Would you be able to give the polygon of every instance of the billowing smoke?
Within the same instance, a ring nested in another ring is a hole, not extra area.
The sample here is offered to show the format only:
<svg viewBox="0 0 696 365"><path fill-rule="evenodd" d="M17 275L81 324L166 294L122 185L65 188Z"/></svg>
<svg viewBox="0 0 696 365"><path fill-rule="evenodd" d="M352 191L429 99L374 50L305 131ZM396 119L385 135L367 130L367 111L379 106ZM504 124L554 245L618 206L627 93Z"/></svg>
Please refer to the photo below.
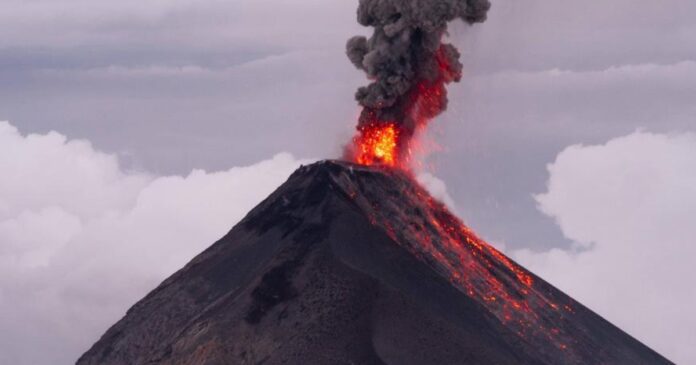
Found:
<svg viewBox="0 0 696 365"><path fill-rule="evenodd" d="M484 21L490 6L489 0L360 0L357 16L360 24L374 27L374 34L368 39L362 36L352 37L347 44L347 55L354 65L365 72L372 83L359 89L356 94L356 99L363 108L358 125L359 132L373 125L395 124L399 130L399 148L406 147L417 126L422 125L446 109L447 105L446 84L461 79L462 69L459 52L453 45L442 43L442 38L446 31L448 22L459 18L470 24Z"/></svg>

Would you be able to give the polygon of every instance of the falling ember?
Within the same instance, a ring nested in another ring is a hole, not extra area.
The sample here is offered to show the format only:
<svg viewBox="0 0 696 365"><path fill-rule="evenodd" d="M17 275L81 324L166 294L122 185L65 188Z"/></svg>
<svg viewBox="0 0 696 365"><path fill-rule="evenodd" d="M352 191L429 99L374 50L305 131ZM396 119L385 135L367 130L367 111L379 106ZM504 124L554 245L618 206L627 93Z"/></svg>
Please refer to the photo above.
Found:
<svg viewBox="0 0 696 365"><path fill-rule="evenodd" d="M371 165L380 164L393 167L397 164L397 149L399 133L394 123L378 124L377 123L360 127L359 135L355 137L356 152L355 161L364 165Z"/></svg>

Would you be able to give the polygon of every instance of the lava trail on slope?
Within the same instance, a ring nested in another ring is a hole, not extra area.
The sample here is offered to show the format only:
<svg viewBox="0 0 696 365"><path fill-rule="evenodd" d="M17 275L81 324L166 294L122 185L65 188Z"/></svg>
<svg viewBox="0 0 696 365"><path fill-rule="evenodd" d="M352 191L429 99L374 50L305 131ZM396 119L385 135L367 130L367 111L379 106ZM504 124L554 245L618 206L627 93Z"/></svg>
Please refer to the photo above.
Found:
<svg viewBox="0 0 696 365"><path fill-rule="evenodd" d="M364 364L666 364L670 362L482 241L402 170L332 161L324 161L298 169L287 181L222 238L141 300L77 361L82 364Z"/></svg>

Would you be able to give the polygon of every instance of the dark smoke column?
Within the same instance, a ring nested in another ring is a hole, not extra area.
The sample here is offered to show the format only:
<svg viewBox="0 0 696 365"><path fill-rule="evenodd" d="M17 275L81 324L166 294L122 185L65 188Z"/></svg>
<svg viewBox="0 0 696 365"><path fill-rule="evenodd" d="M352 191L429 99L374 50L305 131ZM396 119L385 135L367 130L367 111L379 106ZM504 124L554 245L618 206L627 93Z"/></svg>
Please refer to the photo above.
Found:
<svg viewBox="0 0 696 365"><path fill-rule="evenodd" d="M356 92L356 99L363 108L357 128L359 132L354 148L360 153L360 139L381 139L379 132L376 136L365 136L378 128L389 126L396 129L397 137L395 151L397 161L403 161L411 139L417 127L424 125L447 108L446 83L460 80L463 66L459 60L460 53L453 45L440 42L447 29L447 23L459 18L470 24L484 21L491 4L488 0L360 0L357 16L360 24L374 27L374 34L368 39L362 36L352 37L347 44L347 54L353 64L365 72L372 83Z"/></svg>

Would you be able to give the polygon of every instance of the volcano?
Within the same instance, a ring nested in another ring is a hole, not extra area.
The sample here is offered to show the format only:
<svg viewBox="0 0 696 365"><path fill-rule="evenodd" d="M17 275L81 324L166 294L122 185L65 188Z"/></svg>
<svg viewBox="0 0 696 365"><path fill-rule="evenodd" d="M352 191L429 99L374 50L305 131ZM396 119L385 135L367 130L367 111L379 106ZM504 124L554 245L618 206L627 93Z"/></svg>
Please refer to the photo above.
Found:
<svg viewBox="0 0 696 365"><path fill-rule="evenodd" d="M299 168L284 184L253 210L226 235L139 301L78 360L78 364L535 364L672 364L666 359L488 245L402 171L335 161L325 161Z"/></svg>

